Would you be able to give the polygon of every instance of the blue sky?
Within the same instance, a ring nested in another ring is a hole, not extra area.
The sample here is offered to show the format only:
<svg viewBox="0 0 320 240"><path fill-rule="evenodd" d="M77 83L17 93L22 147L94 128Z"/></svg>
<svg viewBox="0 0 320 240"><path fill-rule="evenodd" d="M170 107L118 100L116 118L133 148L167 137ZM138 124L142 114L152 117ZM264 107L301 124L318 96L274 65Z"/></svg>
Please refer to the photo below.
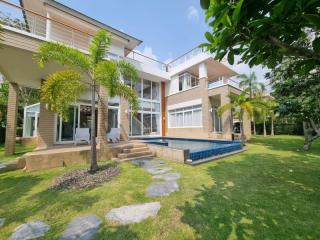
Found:
<svg viewBox="0 0 320 240"><path fill-rule="evenodd" d="M204 12L200 7L199 0L105 0L59 0L57 1L79 11L110 26L120 30L143 41L143 43L136 49L150 57L155 58L166 63L190 50L199 44L205 41L204 34L209 28L204 20ZM263 81L265 70L260 67L256 67L251 69L245 64L235 64L232 68L239 73L249 73L253 70L257 75L259 80ZM19 2L16 0L9 0L12 2Z"/></svg>

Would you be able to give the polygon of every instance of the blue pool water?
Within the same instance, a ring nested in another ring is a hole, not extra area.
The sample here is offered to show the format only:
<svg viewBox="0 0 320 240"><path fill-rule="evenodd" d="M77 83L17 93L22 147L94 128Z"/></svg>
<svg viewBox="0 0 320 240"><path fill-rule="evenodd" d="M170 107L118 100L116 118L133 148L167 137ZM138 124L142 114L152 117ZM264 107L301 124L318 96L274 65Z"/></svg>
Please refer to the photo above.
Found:
<svg viewBox="0 0 320 240"><path fill-rule="evenodd" d="M178 149L189 150L189 159L192 159L194 161L215 156L243 149L239 141L233 141L211 140L194 139L174 138L158 138L144 139L145 142L149 144L154 144L164 146L171 148Z"/></svg>

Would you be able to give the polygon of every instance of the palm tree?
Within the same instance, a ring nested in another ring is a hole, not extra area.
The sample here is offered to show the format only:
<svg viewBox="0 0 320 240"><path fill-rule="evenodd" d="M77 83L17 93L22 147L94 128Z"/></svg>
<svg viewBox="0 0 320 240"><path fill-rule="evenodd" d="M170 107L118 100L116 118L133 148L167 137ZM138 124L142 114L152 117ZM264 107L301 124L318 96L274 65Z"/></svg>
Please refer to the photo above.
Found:
<svg viewBox="0 0 320 240"><path fill-rule="evenodd" d="M251 99L261 96L265 90L265 85L262 83L257 81L257 78L254 72L253 72L248 75L244 74L239 75L238 77L240 80L239 86L242 88L244 88L244 91L248 93ZM256 135L256 119L259 118L259 114L261 114L261 113L260 109L255 109L254 108L252 117L253 127L253 134Z"/></svg>
<svg viewBox="0 0 320 240"><path fill-rule="evenodd" d="M225 111L230 110L237 116L240 122L240 125L241 143L243 147L245 144L245 139L243 126L243 122L244 114L246 113L250 116L252 116L254 105L252 100L248 96L246 92L242 92L240 95L236 95L232 94L229 95L231 102L224 105L218 108L219 115L222 115Z"/></svg>
<svg viewBox="0 0 320 240"><path fill-rule="evenodd" d="M60 71L50 74L41 88L41 99L47 103L48 109L59 114L64 120L68 120L68 114L69 106L77 100L86 90L91 89L91 157L90 172L96 172L99 168L97 162L96 139L95 112L96 94L98 98L99 113L107 111L107 94L111 97L120 96L128 100L132 106L133 112L137 111L139 104L137 96L134 90L127 86L121 81L121 77L135 81L139 78L137 70L129 63L123 60L115 61L106 59L105 57L109 47L111 39L109 33L104 30L99 30L93 37L89 45L89 54L87 55L77 50L58 43L46 42L40 45L36 58L40 67L42 68L51 61L55 61L68 69ZM98 133L101 149L103 144L106 144L106 137L107 123L102 123L103 128Z"/></svg>

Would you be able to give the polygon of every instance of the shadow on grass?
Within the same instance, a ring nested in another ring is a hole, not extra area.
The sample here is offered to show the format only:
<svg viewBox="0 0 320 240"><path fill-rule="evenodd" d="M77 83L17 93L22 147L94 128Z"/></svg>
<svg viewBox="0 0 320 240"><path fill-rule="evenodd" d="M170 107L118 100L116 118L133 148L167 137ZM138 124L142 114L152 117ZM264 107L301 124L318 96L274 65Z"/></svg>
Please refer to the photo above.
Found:
<svg viewBox="0 0 320 240"><path fill-rule="evenodd" d="M108 226L101 229L94 239L99 240L107 240L105 239L112 240L125 240L123 239L137 240L140 238L139 237L136 233L131 230L132 226L131 227L128 225L124 225L126 226L114 226L112 227Z"/></svg>
<svg viewBox="0 0 320 240"><path fill-rule="evenodd" d="M194 200L185 202L184 206L180 209L183 214L182 221L192 227L196 232L199 239L240 239L319 239L320 233L320 213L318 204L320 199L320 181L319 177L320 165L318 161L312 159L310 164L304 164L300 156L284 158L277 155L263 153L265 154L245 154L245 161L232 162L228 161L219 161L217 165L208 168L208 173L214 180L216 184L211 187L202 187Z"/></svg>

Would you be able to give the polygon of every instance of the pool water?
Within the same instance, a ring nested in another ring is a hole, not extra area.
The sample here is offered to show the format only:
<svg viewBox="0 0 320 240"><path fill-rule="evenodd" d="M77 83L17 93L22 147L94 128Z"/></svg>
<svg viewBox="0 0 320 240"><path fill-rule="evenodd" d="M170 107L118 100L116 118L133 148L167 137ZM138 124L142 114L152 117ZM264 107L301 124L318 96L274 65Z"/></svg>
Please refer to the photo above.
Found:
<svg viewBox="0 0 320 240"><path fill-rule="evenodd" d="M188 150L189 152L189 159L194 161L219 155L235 151L241 150L242 147L239 141L235 141L213 140L191 139L177 138L169 138L164 137L160 138L152 138L144 139L144 142L148 144L154 144L168 147L170 148Z"/></svg>

